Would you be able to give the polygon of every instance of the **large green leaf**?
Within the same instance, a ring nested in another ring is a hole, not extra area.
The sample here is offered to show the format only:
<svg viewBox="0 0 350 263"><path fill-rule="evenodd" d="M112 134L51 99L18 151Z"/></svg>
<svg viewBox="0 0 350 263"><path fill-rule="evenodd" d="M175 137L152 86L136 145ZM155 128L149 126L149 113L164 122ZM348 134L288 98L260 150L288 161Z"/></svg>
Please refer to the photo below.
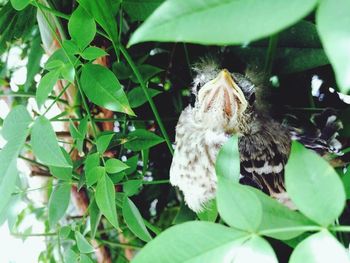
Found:
<svg viewBox="0 0 350 263"><path fill-rule="evenodd" d="M239 180L240 172L240 162L238 148L238 136L234 136L228 140L221 148L217 157L215 168L217 176L219 177L223 177L228 178L236 182L240 181Z"/></svg>
<svg viewBox="0 0 350 263"><path fill-rule="evenodd" d="M4 209L9 201L12 193L15 187L16 181L18 177L17 172L17 158L19 153L23 146L28 135L28 126L32 120L28 112L24 106L17 106L9 113L4 121L2 131L2 135L7 141L7 143L0 152L0 191L1 195L0 206L0 214L2 214Z"/></svg>
<svg viewBox="0 0 350 263"><path fill-rule="evenodd" d="M350 261L348 252L328 231L324 230L309 237L299 243L293 252L290 259L289 263L327 263L331 262L344 263L349 263Z"/></svg>
<svg viewBox="0 0 350 263"><path fill-rule="evenodd" d="M340 178L333 168L321 157L314 152L303 147L300 143L293 142L291 156L287 164L285 178L287 191L290 197L299 210L308 217L321 225L326 226L334 222L334 221L341 213L345 205L346 196L344 188Z"/></svg>
<svg viewBox="0 0 350 263"><path fill-rule="evenodd" d="M69 32L73 40L76 42L80 49L83 49L93 40L96 33L96 26L94 18L89 15L82 6L78 6L78 7L72 14L69 20L68 27Z"/></svg>
<svg viewBox="0 0 350 263"><path fill-rule="evenodd" d="M150 148L160 143L164 142L163 138L153 133L146 130L140 129L136 129L138 130L133 131L128 134L128 141L124 144L127 149L134 151L138 151Z"/></svg>
<svg viewBox="0 0 350 263"><path fill-rule="evenodd" d="M147 262L158 263L180 263L187 262L185 263L204 262L209 263L228 262L232 262L235 255L235 248L239 248L242 243L248 239L247 234L243 232L220 225L208 222L200 222L190 222L174 226L163 232L153 240L148 243L136 256L132 262L135 263L143 263Z"/></svg>
<svg viewBox="0 0 350 263"><path fill-rule="evenodd" d="M350 24L350 17L348 13L350 9L350 2L347 0L340 0L336 1L330 0L322 0L316 14L317 28L326 53L335 71L337 82L343 92L346 93L350 88L350 30L349 32Z"/></svg>
<svg viewBox="0 0 350 263"><path fill-rule="evenodd" d="M148 41L178 41L206 44L216 44L220 45L233 44L240 44L265 37L275 33L293 24L312 11L318 1L310 0L281 1L267 0L263 1L257 0L241 1L233 0L196 0L190 1L174 0L172 1L165 1L135 32L129 42L130 45L141 42Z"/></svg>
<svg viewBox="0 0 350 263"><path fill-rule="evenodd" d="M48 214L50 227L51 226L52 228L64 215L68 207L70 199L70 195L71 185L68 183L64 182L59 182L55 187L52 193L51 194L48 206L49 210Z"/></svg>
<svg viewBox="0 0 350 263"><path fill-rule="evenodd" d="M123 205L122 210L124 219L127 225L132 232L138 237L142 240L147 242L151 240L152 238L145 226L143 219L138 209L132 201L127 197L125 197L123 203Z"/></svg>
<svg viewBox="0 0 350 263"><path fill-rule="evenodd" d="M115 228L119 228L118 220L117 215L115 199L115 189L113 183L109 177L105 175L106 176L102 176L99 181L96 188L95 199L98 206L101 212L107 219Z"/></svg>
<svg viewBox="0 0 350 263"><path fill-rule="evenodd" d="M97 105L113 111L123 112L131 115L135 115L129 105L126 95L123 90L119 82L115 76L111 71L104 67L99 65L92 64L88 64L83 67L81 77L81 81L82 87L85 93L90 100Z"/></svg>
<svg viewBox="0 0 350 263"><path fill-rule="evenodd" d="M239 229L248 231L253 232L258 229L262 219L262 206L259 200L254 193L250 191L247 187L233 181L225 177L218 177L218 181L217 198L216 196L218 210L220 215L225 222L231 226Z"/></svg>
<svg viewBox="0 0 350 263"><path fill-rule="evenodd" d="M262 205L262 219L258 230L271 230L281 228L295 227L299 226L308 225L312 225L313 223L299 212L291 210L274 199L273 199L254 187L249 187L250 191L255 193ZM293 238L300 235L304 232L303 230L295 231L291 231L287 230L286 232L281 232L268 234L266 235L278 239L285 240Z"/></svg>
<svg viewBox="0 0 350 263"><path fill-rule="evenodd" d="M35 155L39 160L45 164L50 166L63 167L72 167L67 161L62 152L58 144L56 136L54 131L49 120L43 116L41 116L36 119L32 128L31 135L31 144Z"/></svg>

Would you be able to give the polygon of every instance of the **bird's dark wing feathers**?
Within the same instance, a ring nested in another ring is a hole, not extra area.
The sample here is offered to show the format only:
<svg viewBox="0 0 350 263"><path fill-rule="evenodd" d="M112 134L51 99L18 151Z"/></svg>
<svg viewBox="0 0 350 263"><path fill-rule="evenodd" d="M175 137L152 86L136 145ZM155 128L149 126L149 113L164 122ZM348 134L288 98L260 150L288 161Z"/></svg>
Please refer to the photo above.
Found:
<svg viewBox="0 0 350 263"><path fill-rule="evenodd" d="M284 167L288 158L290 150L290 136L288 130L273 120L264 120L259 130L254 133L240 137L239 142L241 179L240 182L260 189L270 195L278 193L285 192L284 179Z"/></svg>

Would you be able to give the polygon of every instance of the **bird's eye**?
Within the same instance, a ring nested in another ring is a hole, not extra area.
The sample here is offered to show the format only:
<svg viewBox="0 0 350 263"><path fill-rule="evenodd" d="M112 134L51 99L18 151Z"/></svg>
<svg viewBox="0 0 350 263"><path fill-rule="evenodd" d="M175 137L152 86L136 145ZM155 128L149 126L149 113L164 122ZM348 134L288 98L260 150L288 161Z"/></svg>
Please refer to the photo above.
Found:
<svg viewBox="0 0 350 263"><path fill-rule="evenodd" d="M198 83L196 87L196 91L198 92L199 91L201 87L200 83Z"/></svg>

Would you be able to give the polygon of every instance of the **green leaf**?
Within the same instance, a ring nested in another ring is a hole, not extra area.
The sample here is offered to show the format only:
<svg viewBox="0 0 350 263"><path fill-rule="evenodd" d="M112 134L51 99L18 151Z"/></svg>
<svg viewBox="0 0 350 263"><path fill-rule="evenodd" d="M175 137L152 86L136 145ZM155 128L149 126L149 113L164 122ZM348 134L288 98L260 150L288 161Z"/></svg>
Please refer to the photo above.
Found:
<svg viewBox="0 0 350 263"><path fill-rule="evenodd" d="M74 252L70 247L69 249L65 250L64 261L66 263L76 263L78 260L78 254Z"/></svg>
<svg viewBox="0 0 350 263"><path fill-rule="evenodd" d="M225 222L231 226L239 229L248 231L252 232L256 231L259 227L262 219L262 212L263 214L262 206L259 200L254 193L251 192L247 187L233 181L224 177L218 177L217 198L216 196L218 210L220 215Z"/></svg>
<svg viewBox="0 0 350 263"><path fill-rule="evenodd" d="M30 1L31 0L11 0L11 3L14 9L16 9L18 11L22 10L29 5Z"/></svg>
<svg viewBox="0 0 350 263"><path fill-rule="evenodd" d="M67 53L72 56L74 56L74 55L79 53L80 51L79 47L78 46L74 40L64 40L62 43L62 48L64 48Z"/></svg>
<svg viewBox="0 0 350 263"><path fill-rule="evenodd" d="M342 182L333 168L320 156L310 150L305 149L301 144L294 142L292 146L291 156L286 166L285 180L287 191L291 199L300 211L309 218L323 226L327 226L332 223L340 215L344 208L346 199L345 192ZM302 171L299 167L303 167Z"/></svg>
<svg viewBox="0 0 350 263"><path fill-rule="evenodd" d="M129 167L129 168L125 170L126 175L129 175L135 172L137 168L137 164L139 159L139 155L138 154L133 156L128 159L127 158L126 165L130 166Z"/></svg>
<svg viewBox="0 0 350 263"><path fill-rule="evenodd" d="M8 141L15 141L19 139L19 136L22 137L27 134L25 131L28 127L29 125L32 121L32 119L25 107L21 105L14 107L11 111L6 117L4 121L1 133L4 139Z"/></svg>
<svg viewBox="0 0 350 263"><path fill-rule="evenodd" d="M262 205L263 211L261 223L258 230L269 230L281 228L296 227L305 225L309 226L315 224L299 212L291 210L274 199L270 197L265 194L260 190L252 187L248 187L250 191L255 193ZM305 231L302 230L295 231L290 231L268 234L266 235L274 238L284 240L293 238L300 235Z"/></svg>
<svg viewBox="0 0 350 263"><path fill-rule="evenodd" d="M142 64L137 67L140 73L143 78L144 81L148 81L150 78L163 71L161 68L146 64ZM133 73L131 76L131 80L136 83L138 83L138 81L135 75Z"/></svg>
<svg viewBox="0 0 350 263"><path fill-rule="evenodd" d="M109 54L104 50L103 49L96 47L92 46L87 48L82 52L81 56L85 59L88 60L94 60L100 57L106 56Z"/></svg>
<svg viewBox="0 0 350 263"><path fill-rule="evenodd" d="M165 0L123 0L122 3L123 10L129 15L132 21L143 21Z"/></svg>
<svg viewBox="0 0 350 263"><path fill-rule="evenodd" d="M123 204L122 210L124 219L128 227L137 237L146 242L150 241L152 238L145 226L143 219L138 209L135 205L129 198L125 197Z"/></svg>
<svg viewBox="0 0 350 263"><path fill-rule="evenodd" d="M163 138L153 133L146 130L140 129L136 129L138 130L133 131L128 134L128 141L123 145L128 149L134 151L138 151L150 148L160 143L164 142Z"/></svg>
<svg viewBox="0 0 350 263"><path fill-rule="evenodd" d="M105 168L101 166L97 166L87 170L86 174L85 172L86 180L86 184L89 186L91 186L97 182L104 176L105 176L106 172Z"/></svg>
<svg viewBox="0 0 350 263"><path fill-rule="evenodd" d="M24 145L29 132L28 127L32 120L28 112L24 106L20 105L13 108L4 121L2 132L3 137L7 140L7 142L0 152L0 191L1 195L0 206L0 215L2 215L7 205L11 198L11 195L15 187L16 182L18 177L17 173L17 158L20 151Z"/></svg>
<svg viewBox="0 0 350 263"><path fill-rule="evenodd" d="M81 254L80 257L80 263L94 263L94 261L88 256L84 254Z"/></svg>
<svg viewBox="0 0 350 263"><path fill-rule="evenodd" d="M159 263L175 263L216 262L233 262L233 260L242 243L247 240L246 233L217 224L199 221L195 222L190 222L174 226L168 229L163 232L153 240L148 243L136 256L131 263L142 263L146 262Z"/></svg>
<svg viewBox="0 0 350 263"><path fill-rule="evenodd" d="M142 180L129 180L125 182L124 182L123 186L123 190L127 196L131 196L134 195L139 192L139 190L142 184Z"/></svg>
<svg viewBox="0 0 350 263"><path fill-rule="evenodd" d="M67 209L69 204L70 198L71 185L69 183L65 183L59 182L55 187L52 193L51 194L48 206L49 211L48 213L49 223L52 228L64 215Z"/></svg>
<svg viewBox="0 0 350 263"><path fill-rule="evenodd" d="M41 116L36 119L32 128L31 135L31 143L35 156L43 163L50 166L65 167L72 167L67 161L62 152L57 142L57 138L49 120L44 117L45 116Z"/></svg>
<svg viewBox="0 0 350 263"><path fill-rule="evenodd" d="M102 215L96 203L96 202L95 198L94 200L90 202L89 209L90 220L91 238L94 239L99 223Z"/></svg>
<svg viewBox="0 0 350 263"><path fill-rule="evenodd" d="M96 197L96 202L101 212L114 227L118 229L119 227L117 216L116 206L115 199L115 189L113 183L109 177L107 176L103 176L99 181L96 188L95 199Z"/></svg>
<svg viewBox="0 0 350 263"><path fill-rule="evenodd" d="M94 248L85 238L80 232L76 231L75 232L75 237L79 251L82 253L90 253L94 252Z"/></svg>
<svg viewBox="0 0 350 263"><path fill-rule="evenodd" d="M218 214L218 212L216 202L215 200L211 200L205 207L205 210L197 214L198 218L203 221L215 222L217 218Z"/></svg>
<svg viewBox="0 0 350 263"><path fill-rule="evenodd" d="M164 41L185 42L220 45L235 44L242 44L265 37L278 32L290 26L312 11L318 1L314 0L277 1L271 0L260 1L258 0L244 1L228 0L224 1L218 0L213 0L203 1L197 0L191 1L173 0L175 1L165 1L136 31L132 36L129 43L131 45L146 41Z"/></svg>
<svg viewBox="0 0 350 263"><path fill-rule="evenodd" d="M100 165L100 157L99 153L92 153L87 156L84 163L85 165L84 169L85 171L86 172Z"/></svg>
<svg viewBox="0 0 350 263"><path fill-rule="evenodd" d="M61 150L67 162L71 167L61 167L49 166L50 172L50 173L59 179L67 181L70 181L72 177L73 167L73 163L70 157L70 156L67 152L63 147L60 147Z"/></svg>
<svg viewBox="0 0 350 263"><path fill-rule="evenodd" d="M75 74L75 70L74 66L70 63L66 63L60 68L60 72L63 78L63 79L67 80L72 83L74 83Z"/></svg>
<svg viewBox="0 0 350 263"><path fill-rule="evenodd" d="M145 103L147 102L147 98L146 98L144 93L141 87L135 87L137 88L133 88L130 92L128 92L127 96L131 107L134 108L141 106ZM148 92L151 97L154 97L161 93L162 92L155 89L148 88Z"/></svg>
<svg viewBox="0 0 350 263"><path fill-rule="evenodd" d="M67 239L69 236L71 232L71 227L69 226L65 226L59 229L59 237L62 239Z"/></svg>
<svg viewBox="0 0 350 263"><path fill-rule="evenodd" d="M132 110L129 105L127 98L119 82L113 73L108 69L102 66L93 64L88 64L83 67L81 76L81 80L82 88L87 96L91 101L97 105L113 111L122 112L130 115L135 116L134 112Z"/></svg>
<svg viewBox="0 0 350 263"><path fill-rule="evenodd" d="M118 173L125 170L129 168L130 167L123 162L117 159L113 158L107 160L105 166L107 173L112 173L110 174L117 173Z"/></svg>
<svg viewBox="0 0 350 263"><path fill-rule="evenodd" d="M107 134L99 136L96 141L96 143L97 151L101 154L103 154L107 149L114 135L114 133L110 133L112 134Z"/></svg>
<svg viewBox="0 0 350 263"><path fill-rule="evenodd" d="M350 37L350 33L349 29L350 25L350 18L347 11L350 9L350 2L346 0L333 1L331 0L322 0L316 14L317 28L325 51L334 69L338 85L343 93L347 93L350 88L350 46L349 41Z"/></svg>
<svg viewBox="0 0 350 263"><path fill-rule="evenodd" d="M335 239L333 235L326 230L317 233L312 235L301 242L297 246L294 250L290 258L290 263L327 263L331 262L344 263L349 263L350 261L348 251Z"/></svg>
<svg viewBox="0 0 350 263"><path fill-rule="evenodd" d="M96 24L94 18L89 15L82 6L78 6L78 7L72 14L69 20L68 25L68 29L69 33L72 38L76 42L80 49L84 49L94 38L96 33Z"/></svg>
<svg viewBox="0 0 350 263"><path fill-rule="evenodd" d="M53 70L55 71L51 71L44 75L40 81L40 82L36 91L36 100L39 108L41 108L51 93L57 81L58 81L59 73L57 70Z"/></svg>
<svg viewBox="0 0 350 263"><path fill-rule="evenodd" d="M118 38L118 29L117 25L116 20L113 13L114 13L113 5L111 0L78 0L79 4L84 7L84 8L89 14L93 16L97 23L101 25L101 26L107 34L112 41L114 45L118 45L116 44L119 43Z"/></svg>
<svg viewBox="0 0 350 263"><path fill-rule="evenodd" d="M228 140L222 147L218 154L215 167L216 173L218 177L223 177L228 178L236 182L240 181L239 180L240 170L240 162L238 148L238 140L237 136L234 136Z"/></svg>

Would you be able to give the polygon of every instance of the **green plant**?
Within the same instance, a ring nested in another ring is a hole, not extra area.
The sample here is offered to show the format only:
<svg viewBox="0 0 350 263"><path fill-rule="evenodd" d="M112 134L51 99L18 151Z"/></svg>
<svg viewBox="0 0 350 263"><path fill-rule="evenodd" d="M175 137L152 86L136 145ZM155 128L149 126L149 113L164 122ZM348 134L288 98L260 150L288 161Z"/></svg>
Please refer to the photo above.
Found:
<svg viewBox="0 0 350 263"><path fill-rule="evenodd" d="M6 142L0 153L0 222L7 221L13 235L23 237L42 235L47 237L47 249L39 257L39 262L130 262L197 262L276 262L285 252L272 249L271 240L287 244L294 249L289 262L350 262L347 251L350 228L347 224L349 216L344 208L349 195L349 170L344 174L315 153L294 142L286 172L287 190L299 211L291 211L256 189L238 184L239 166L237 146L237 138L233 137L222 149L217 161L218 189L217 199L203 212L197 215L188 210L168 183L169 162L173 153L172 140L177 117L188 101L188 89L191 84L191 64L207 53L217 53L221 56L233 56L232 66L240 68L240 61L260 67L267 77L278 76L281 84L275 91L286 94L290 109L302 108L305 119L319 109L310 95L309 87L301 79L323 70L332 82L332 66L336 75L337 90L346 93L350 87L350 64L348 40L350 36L349 4L346 0L262 1L207 0L137 1L84 0L72 1L11 0L0 2L0 51L2 55L0 77L1 95L12 110L2 122L1 134ZM16 69L10 66L9 57L13 48L20 48L22 57L28 58L25 82L11 89ZM19 175L16 164L18 157L31 165L32 173L49 178L40 190L26 186L26 179ZM21 225L27 214L34 214L45 226L45 233L31 233L31 228L22 230ZM43 190L51 197L40 205L27 197L29 192ZM342 136L349 137L348 110L339 109L344 125ZM67 210L73 198L80 214L74 218ZM15 202L25 202L27 206L20 211L15 211ZM302 102L288 98L288 92L294 92ZM35 98L37 109L30 106L29 98ZM58 123L63 124L61 133L52 127ZM54 107L61 109L55 117L50 115ZM40 62L45 52L48 59L41 67ZM38 84L34 79L37 74L42 75ZM220 53L220 46L226 45L226 51ZM165 42L186 42L182 44L160 43Z"/></svg>

